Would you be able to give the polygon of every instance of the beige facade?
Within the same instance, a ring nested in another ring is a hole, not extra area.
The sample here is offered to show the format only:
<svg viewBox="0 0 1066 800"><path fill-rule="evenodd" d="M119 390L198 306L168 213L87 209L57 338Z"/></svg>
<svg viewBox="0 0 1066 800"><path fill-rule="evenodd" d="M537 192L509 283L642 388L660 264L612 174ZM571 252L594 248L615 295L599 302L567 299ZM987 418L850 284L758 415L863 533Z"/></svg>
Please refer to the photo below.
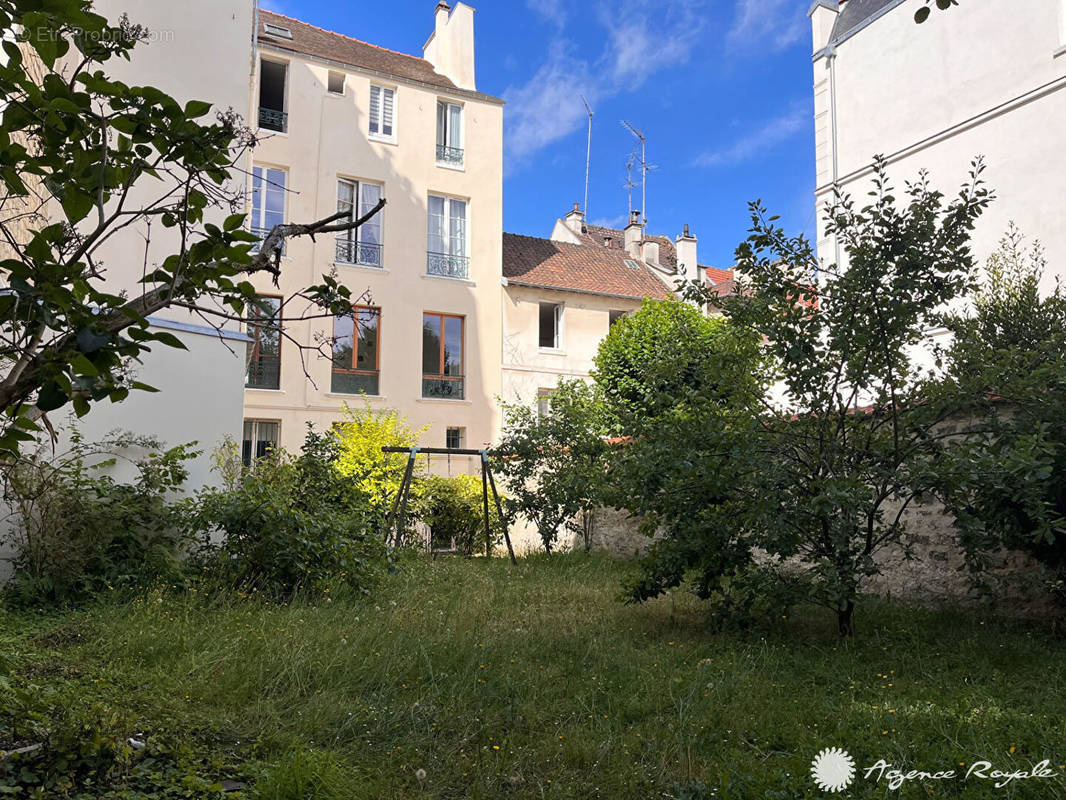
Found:
<svg viewBox="0 0 1066 800"><path fill-rule="evenodd" d="M893 184L899 192L925 168L934 185L954 197L975 156L984 156L987 167L984 177L998 197L979 222L973 238L976 255L983 263L1013 220L1030 239L1039 239L1045 247L1049 266L1048 283L1066 274L1066 205L1061 200L1066 154L1062 146L1062 131L1066 129L1066 0L985 0L962 3L918 26L913 17L922 0L815 0L810 10L812 22L818 206L821 211L836 186L860 200L866 199L874 154L886 155ZM819 214L818 250L828 264L841 260Z"/></svg>
<svg viewBox="0 0 1066 800"><path fill-rule="evenodd" d="M280 377L276 389L246 388L245 419L280 423L280 444L293 451L302 443L307 421L321 429L341 419L344 404L396 409L416 428L429 427L422 439L423 446L445 446L449 429L457 429L465 448L489 445L499 426L501 331L500 271L502 216L502 101L475 92L473 78L473 10L459 3L454 10L438 7L434 32L426 51L453 89L300 51L276 37L265 43L261 27L252 97L259 98L264 64L284 66L285 132L260 131L265 136L253 155L255 165L283 172L284 222L311 222L337 213L339 193L352 193L355 184L388 201L369 247L337 242L334 235L288 242L279 288L264 279L258 287L264 295L289 296L332 272L355 293L369 292L363 304L379 310L376 358L377 386L371 373L355 379L337 378L325 341L334 337L334 320L322 319L288 324L285 332L305 349L284 338L281 343ZM432 394L456 394L454 377L424 383L425 374L436 374L424 362L424 323L445 325L449 360L461 349L462 399L440 399ZM430 213L444 207L445 238L466 237L460 248L467 260L435 256L441 240L429 237ZM459 118L462 132L445 155L437 147L438 103L448 105L449 122ZM297 35L343 54L351 39L300 28ZM397 53L383 52L401 71L425 65L397 60ZM263 16L277 27L296 26L296 21ZM385 103L392 105L391 126L381 114ZM355 385L371 390L365 395L356 394ZM366 374L376 365L362 363Z"/></svg>

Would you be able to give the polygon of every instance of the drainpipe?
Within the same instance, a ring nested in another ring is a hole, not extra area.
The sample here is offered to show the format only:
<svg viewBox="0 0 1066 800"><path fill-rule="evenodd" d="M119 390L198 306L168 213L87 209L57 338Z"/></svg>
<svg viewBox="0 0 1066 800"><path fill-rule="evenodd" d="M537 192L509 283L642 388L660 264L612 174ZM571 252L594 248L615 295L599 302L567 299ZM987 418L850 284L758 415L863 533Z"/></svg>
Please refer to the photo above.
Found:
<svg viewBox="0 0 1066 800"><path fill-rule="evenodd" d="M832 184L835 192L839 190L839 176L838 134L836 81L836 69L835 65L837 53L835 45L831 42L826 49L827 64L829 71L829 82L831 127L832 165ZM834 233L834 253L835 265L839 269L841 258L839 237Z"/></svg>

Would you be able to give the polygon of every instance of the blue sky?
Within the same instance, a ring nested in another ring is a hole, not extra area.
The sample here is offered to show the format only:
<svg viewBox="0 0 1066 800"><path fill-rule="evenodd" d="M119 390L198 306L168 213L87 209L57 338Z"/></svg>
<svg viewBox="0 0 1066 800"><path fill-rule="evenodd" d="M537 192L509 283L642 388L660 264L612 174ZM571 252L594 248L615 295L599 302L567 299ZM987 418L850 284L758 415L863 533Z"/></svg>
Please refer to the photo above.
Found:
<svg viewBox="0 0 1066 800"><path fill-rule="evenodd" d="M626 162L636 142L620 123L625 118L648 135L648 163L658 166L648 177L649 231L676 236L687 222L700 240L700 262L727 268L748 227L747 202L760 197L790 231L813 235L814 149L811 50L805 0L475 0L478 90L505 98L504 228L508 232L547 237L554 220L583 198L587 119L580 97L584 93L595 110L589 209L592 222L622 226L627 211ZM391 0L387 4L345 0L262 0L262 6L385 47L418 55L432 27L434 0ZM634 206L639 205L639 188L634 191Z"/></svg>

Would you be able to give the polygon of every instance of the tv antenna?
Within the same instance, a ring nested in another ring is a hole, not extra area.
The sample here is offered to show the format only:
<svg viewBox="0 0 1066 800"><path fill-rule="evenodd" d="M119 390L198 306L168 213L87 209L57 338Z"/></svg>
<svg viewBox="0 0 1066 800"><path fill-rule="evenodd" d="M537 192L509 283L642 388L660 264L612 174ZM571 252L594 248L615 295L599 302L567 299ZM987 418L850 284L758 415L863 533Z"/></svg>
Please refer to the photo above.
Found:
<svg viewBox="0 0 1066 800"><path fill-rule="evenodd" d="M636 184L632 180L632 169L635 163L636 155L634 151L628 158L626 164L626 179L623 185L627 191L627 220L631 219L632 215L632 191Z"/></svg>
<svg viewBox="0 0 1066 800"><path fill-rule="evenodd" d="M642 218L642 234L646 235L647 218L646 211L646 191L647 173L657 167L648 164L646 158L646 150L647 138L644 133L628 122L622 119L621 124L639 141L641 176L642 198L641 214ZM635 151L628 162L630 171L636 157ZM630 197L632 184L630 174L627 178L627 185L630 185ZM630 198L630 213L632 203Z"/></svg>
<svg viewBox="0 0 1066 800"><path fill-rule="evenodd" d="M583 208L586 222L588 219L589 185L591 156L591 144L592 128L594 113L584 95L581 95L581 99L585 107L588 117L588 130L587 153L585 180L584 204Z"/></svg>

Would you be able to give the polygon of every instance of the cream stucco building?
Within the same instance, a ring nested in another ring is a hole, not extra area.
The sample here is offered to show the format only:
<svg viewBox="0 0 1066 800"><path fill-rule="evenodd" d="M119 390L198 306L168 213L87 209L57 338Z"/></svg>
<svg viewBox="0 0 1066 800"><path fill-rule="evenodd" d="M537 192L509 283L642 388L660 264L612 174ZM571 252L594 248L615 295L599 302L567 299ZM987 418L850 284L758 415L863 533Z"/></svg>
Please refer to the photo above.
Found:
<svg viewBox="0 0 1066 800"><path fill-rule="evenodd" d="M1066 0L986 0L963 2L942 13L934 10L928 21L917 25L913 17L923 0L817 0L809 7L812 24L817 170L817 200L820 212L838 187L862 202L870 188L871 163L877 153L887 157L890 176L899 192L925 168L934 184L952 197L965 179L974 156L983 156L987 167L984 177L998 196L974 232L975 253L982 262L992 251L1012 220L1030 240L1039 239L1047 250L1049 282L1066 275L1066 204L1061 200L1066 164L1063 136L1066 125ZM818 254L827 263L840 263L840 255L819 214Z"/></svg>
<svg viewBox="0 0 1066 800"><path fill-rule="evenodd" d="M281 222L312 222L343 210L360 216L383 197L387 207L357 234L291 240L283 256L281 284L260 281L261 295L299 304L294 294L331 272L356 293L366 291L354 318L321 319L289 324L281 338L267 325L251 330L256 341L250 358L245 395L245 449L250 455L276 441L291 451L300 447L308 421L321 429L341 419L344 404L396 409L417 429L429 426L421 441L424 446L486 447L498 431L501 345L502 137L503 101L477 91L474 72L474 10L464 4L438 4L422 58L400 54L262 10L257 15L252 99L262 140L254 153L249 185L253 228L267 229Z"/></svg>

